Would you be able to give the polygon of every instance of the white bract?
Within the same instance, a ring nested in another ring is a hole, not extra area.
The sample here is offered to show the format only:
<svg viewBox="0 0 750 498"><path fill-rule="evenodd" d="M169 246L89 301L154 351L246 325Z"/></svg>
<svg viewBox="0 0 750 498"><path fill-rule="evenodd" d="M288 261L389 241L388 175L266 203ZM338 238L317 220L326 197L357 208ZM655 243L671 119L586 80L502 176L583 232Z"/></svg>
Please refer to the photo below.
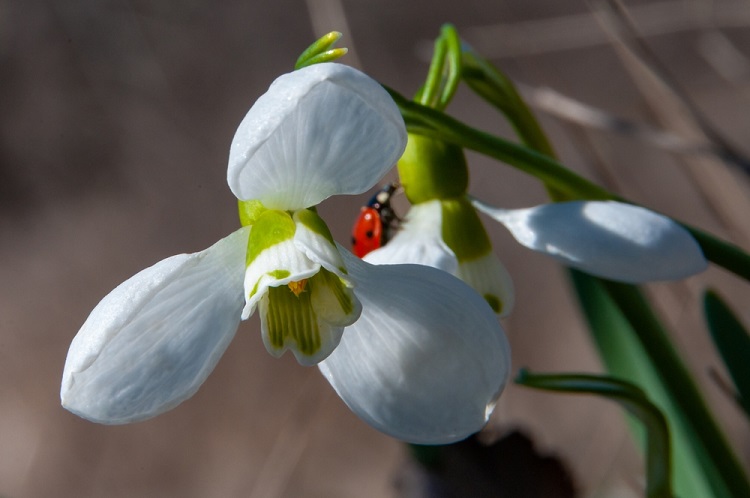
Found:
<svg viewBox="0 0 750 498"><path fill-rule="evenodd" d="M63 375L61 394L63 407L89 420L109 424L136 422L163 413L194 394L230 343L240 321L259 311L264 345L276 357L290 349L302 365L321 364L324 374L351 409L379 430L410 442L443 443L462 439L482 428L509 376L509 351L505 336L486 303L458 279L432 268L412 266L376 267L360 261L336 245L313 206L331 195L360 193L374 185L405 149L406 131L396 105L378 84L354 69L336 64L319 64L280 77L244 118L232 143L228 173L230 188L239 197L243 227L202 252L171 257L141 272L117 287L96 306L71 344Z"/></svg>
<svg viewBox="0 0 750 498"><path fill-rule="evenodd" d="M667 217L641 207L613 201L577 201L548 204L526 209L508 210L495 208L473 198L474 207L505 225L518 242L531 249L550 256L567 265L597 276L627 283L637 283L681 279L705 270L707 262L698 244L688 231Z"/></svg>

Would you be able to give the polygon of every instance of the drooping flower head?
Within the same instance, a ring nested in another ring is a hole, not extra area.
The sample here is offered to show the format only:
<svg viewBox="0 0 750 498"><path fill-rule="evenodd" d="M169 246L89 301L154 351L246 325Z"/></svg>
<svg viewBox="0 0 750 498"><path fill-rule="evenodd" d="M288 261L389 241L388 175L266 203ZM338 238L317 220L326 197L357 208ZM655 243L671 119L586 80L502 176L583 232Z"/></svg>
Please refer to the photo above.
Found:
<svg viewBox="0 0 750 498"><path fill-rule="evenodd" d="M141 272L116 288L97 305L71 344L60 389L63 406L86 419L109 424L136 422L165 412L191 396L205 380L232 339L240 321L259 311L264 345L275 357L290 349L302 365L317 365L351 409L379 430L410 442L446 443L467 437L485 424L509 376L509 348L503 332L486 302L458 279L430 267L408 265L377 267L358 260L337 245L314 206L331 195L360 193L372 187L390 169L405 147L406 131L396 105L377 83L356 70L338 64L314 65L280 77L254 105L240 124L231 146L227 176L231 190L238 198L242 228L200 253L170 257Z"/></svg>
<svg viewBox="0 0 750 498"><path fill-rule="evenodd" d="M429 265L452 273L470 284L497 310L494 299L501 296L501 315L507 313L512 302L512 286L507 272L494 255L487 236L474 208L503 224L522 245L553 258L567 265L600 277L628 283L639 283L679 279L701 272L706 268L707 262L698 244L684 228L668 218L641 207L613 201L574 201L553 203L531 208L511 210L497 208L470 197L466 192L468 173L461 148L426 137L410 134L407 150L399 162L399 172L407 196L413 204L400 230L389 244L367 255L366 260L379 264L410 262Z"/></svg>
<svg viewBox="0 0 750 498"><path fill-rule="evenodd" d="M264 344L277 357L290 348L300 363L312 366L327 357L339 343L344 327L356 322L361 310L343 260L324 221L311 208L332 195L361 193L370 188L393 166L405 147L404 124L397 107L382 87L364 74L345 65L326 63L311 66L282 76L256 101L239 126L231 145L227 177L230 188L240 201L242 223L253 227L249 237L245 281L246 304L242 316L247 319L259 306Z"/></svg>

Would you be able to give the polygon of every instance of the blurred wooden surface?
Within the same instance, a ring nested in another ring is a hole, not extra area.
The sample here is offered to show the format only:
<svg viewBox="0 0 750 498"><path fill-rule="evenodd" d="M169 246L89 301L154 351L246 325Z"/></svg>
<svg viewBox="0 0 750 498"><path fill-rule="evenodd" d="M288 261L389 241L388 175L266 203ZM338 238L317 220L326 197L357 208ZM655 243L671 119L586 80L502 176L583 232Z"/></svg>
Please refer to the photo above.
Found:
<svg viewBox="0 0 750 498"><path fill-rule="evenodd" d="M525 85L548 87L622 117L661 125L584 3L543 0L435 2L296 0L247 2L79 0L65 2L0 0L0 477L0 497L394 497L394 482L407 457L400 443L374 431L350 413L315 369L299 367L292 358L274 359L263 350L256 317L242 324L234 342L198 394L166 415L132 426L106 427L80 420L59 407L59 383L68 344L93 306L116 285L139 270L175 253L200 251L237 227L235 202L224 181L229 141L249 106L321 31L348 28L341 45L356 47L356 59L369 74L409 96L417 89L426 71L425 50L443 22L452 21L469 42L495 56L494 62ZM687 168L685 158L635 140L540 115L565 164L643 204L744 244L750 239L746 210L725 207L730 187L740 206L748 201L748 178L717 161ZM733 0L666 2L632 1L628 6L681 12L674 24L647 38L650 46L714 126L745 155L750 155L750 80L741 63L750 53L749 6ZM582 496L636 496L642 468L617 408L601 400L539 393L511 386L501 399L489 430L503 434L519 427L532 436L539 451L562 458ZM517 309L505 323L512 345L514 364L540 371L596 371L600 370L561 269L551 261L521 249L497 226L491 235L517 286ZM750 432L734 406L710 379L709 369L721 369L703 326L698 299L706 285L718 288L746 322L750 324L750 295L747 284L714 267L682 283L649 286L698 380L745 463L750 456ZM543 203L543 191L533 180L471 153L472 194L510 208ZM463 90L448 111L476 126L511 136L499 115ZM367 196L330 199L320 208L339 241L347 241L350 224ZM717 66L717 51L705 58L707 37L718 34L736 50L734 67Z"/></svg>

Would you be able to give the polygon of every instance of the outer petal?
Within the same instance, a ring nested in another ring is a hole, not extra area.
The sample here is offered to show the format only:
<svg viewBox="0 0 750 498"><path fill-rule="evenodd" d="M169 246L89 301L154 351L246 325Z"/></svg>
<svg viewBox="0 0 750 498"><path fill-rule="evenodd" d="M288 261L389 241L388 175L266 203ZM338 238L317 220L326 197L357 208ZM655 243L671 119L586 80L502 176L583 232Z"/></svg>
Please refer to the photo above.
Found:
<svg viewBox="0 0 750 498"><path fill-rule="evenodd" d="M279 77L265 94L258 99L239 126L231 145L227 180L231 190L240 200L257 199L270 209L294 210L315 205L333 194L356 194L368 190L393 166L404 150L406 142L405 126L397 107L385 90L376 82L364 74L350 67L333 63L325 63L310 66Z"/></svg>
<svg viewBox="0 0 750 498"><path fill-rule="evenodd" d="M497 210L475 200L475 206L505 225L520 243L532 249L549 255L565 264L604 278L630 283L680 279L702 271L707 267L707 262L698 244L687 231L669 218L640 207L618 202L570 202L550 204L522 210Z"/></svg>
<svg viewBox="0 0 750 498"><path fill-rule="evenodd" d="M371 266L347 254L346 263L357 283L357 293L364 307L360 320L346 330L339 346L319 367L342 399L358 416L377 429L399 439L419 444L442 444L461 440L478 431L485 425L508 378L510 369L509 345L495 315L484 300L461 281L444 272L418 265Z"/></svg>
<svg viewBox="0 0 750 498"><path fill-rule="evenodd" d="M243 304L243 271L249 228L243 228L202 252L174 256L140 272L116 288L96 306L72 342L64 369L61 391L62 404L68 410L92 421L109 424L118 424L140 421L167 411L194 394L210 373L233 337L238 325Z"/></svg>
<svg viewBox="0 0 750 498"><path fill-rule="evenodd" d="M442 225L442 210L439 200L412 205L404 222L394 237L384 246L366 255L363 259L371 264L419 264L434 267L455 274L457 270L458 263L454 254L442 239L441 229Z"/></svg>

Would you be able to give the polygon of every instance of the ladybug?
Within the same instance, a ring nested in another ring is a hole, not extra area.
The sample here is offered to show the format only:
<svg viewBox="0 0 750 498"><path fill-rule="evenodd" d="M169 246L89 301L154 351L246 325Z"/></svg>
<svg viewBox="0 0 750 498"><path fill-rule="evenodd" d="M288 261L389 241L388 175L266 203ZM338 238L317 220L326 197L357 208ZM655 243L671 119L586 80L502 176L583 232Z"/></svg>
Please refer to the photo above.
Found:
<svg viewBox="0 0 750 498"><path fill-rule="evenodd" d="M381 247L387 243L394 228L395 223L398 219L390 203L391 198L398 187L394 182L385 186L372 197L366 206L363 206L352 230L352 251L360 259L370 252Z"/></svg>

